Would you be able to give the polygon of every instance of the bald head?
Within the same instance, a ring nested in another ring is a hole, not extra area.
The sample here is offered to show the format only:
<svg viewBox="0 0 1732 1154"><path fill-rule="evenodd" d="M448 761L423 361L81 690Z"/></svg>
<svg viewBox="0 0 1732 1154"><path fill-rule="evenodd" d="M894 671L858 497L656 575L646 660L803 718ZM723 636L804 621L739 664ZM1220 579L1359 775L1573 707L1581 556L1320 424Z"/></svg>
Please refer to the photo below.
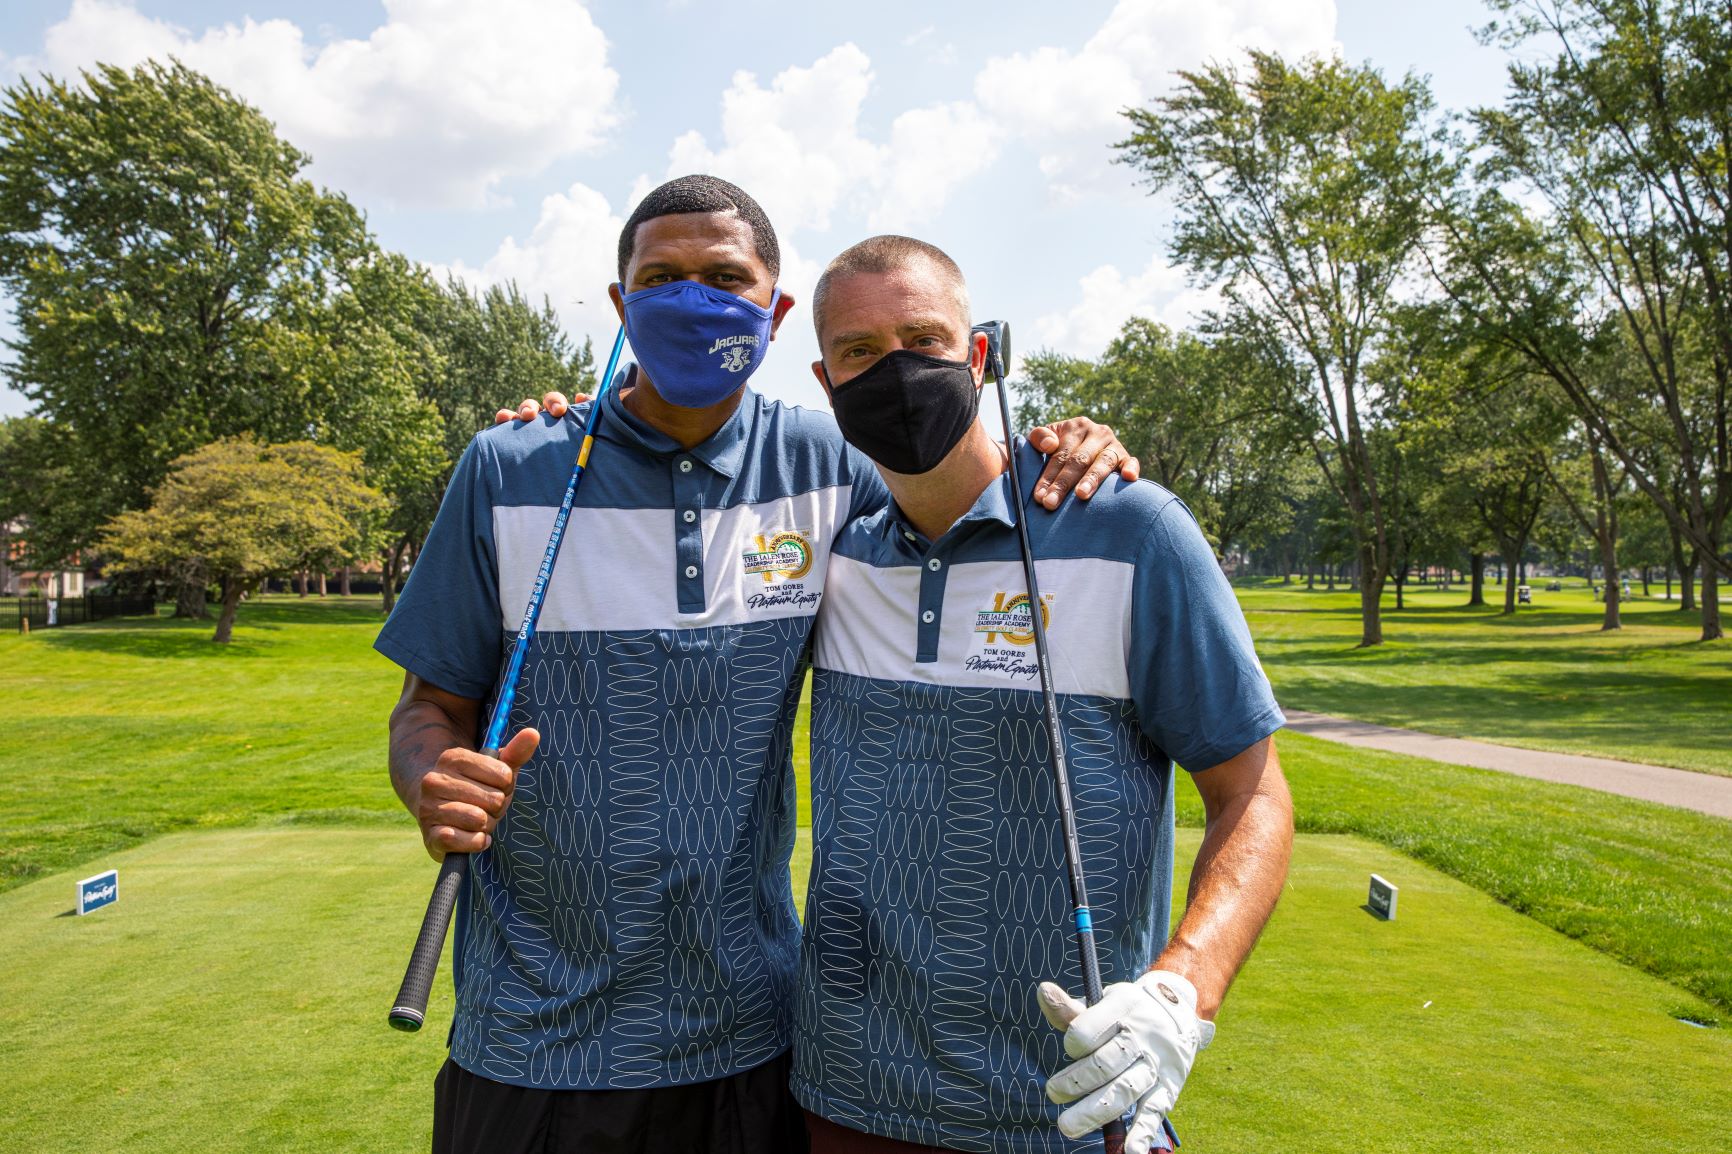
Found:
<svg viewBox="0 0 1732 1154"><path fill-rule="evenodd" d="M820 348L825 348L826 322L832 295L838 285L849 277L861 275L879 276L909 272L923 273L941 285L955 310L955 317L966 328L970 314L968 292L963 274L953 259L937 246L906 236L887 234L869 238L854 245L832 260L818 281L813 294L813 315Z"/></svg>

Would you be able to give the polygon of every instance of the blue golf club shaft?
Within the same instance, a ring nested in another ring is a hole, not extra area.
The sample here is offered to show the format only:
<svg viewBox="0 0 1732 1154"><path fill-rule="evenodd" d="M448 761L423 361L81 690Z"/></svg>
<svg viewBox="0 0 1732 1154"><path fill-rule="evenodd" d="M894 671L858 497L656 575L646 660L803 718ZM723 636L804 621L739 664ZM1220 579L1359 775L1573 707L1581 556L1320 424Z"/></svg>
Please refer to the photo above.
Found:
<svg viewBox="0 0 1732 1154"><path fill-rule="evenodd" d="M607 364L589 408L579 452L569 479L493 705L480 752L496 759L504 740L521 673L582 477L586 468L603 399L613 379L626 336L623 324L615 339ZM389 1014L390 1025L411 1033L421 1027L440 955L459 893L467 877L470 854L446 853L402 984Z"/></svg>

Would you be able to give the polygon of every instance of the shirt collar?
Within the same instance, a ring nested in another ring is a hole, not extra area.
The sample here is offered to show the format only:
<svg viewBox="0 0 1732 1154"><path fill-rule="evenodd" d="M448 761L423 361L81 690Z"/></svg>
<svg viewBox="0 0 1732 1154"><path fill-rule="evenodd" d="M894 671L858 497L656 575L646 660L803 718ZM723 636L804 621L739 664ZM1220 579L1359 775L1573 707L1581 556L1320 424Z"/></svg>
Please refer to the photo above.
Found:
<svg viewBox="0 0 1732 1154"><path fill-rule="evenodd" d="M1008 469L986 486L969 509L943 536L949 537L977 523L994 522L1011 528L1017 523L1010 496L1010 475ZM1017 505L1025 509L1029 503L1034 485L1044 465L1044 457L1029 448L1020 436L1017 440L1018 467L1024 490ZM889 506L889 516L899 532L919 536L919 531L912 526L892 496Z"/></svg>
<svg viewBox="0 0 1732 1154"><path fill-rule="evenodd" d="M635 381L637 367L634 363L617 378L618 386L609 390L601 402L603 409L598 425L597 435L617 442L636 446L653 455L667 457L687 453L727 479L737 478L743 466L752 428L748 410L756 407L756 394L748 387L734 413L709 438L687 450L672 438L647 424L627 409L621 397L622 389Z"/></svg>

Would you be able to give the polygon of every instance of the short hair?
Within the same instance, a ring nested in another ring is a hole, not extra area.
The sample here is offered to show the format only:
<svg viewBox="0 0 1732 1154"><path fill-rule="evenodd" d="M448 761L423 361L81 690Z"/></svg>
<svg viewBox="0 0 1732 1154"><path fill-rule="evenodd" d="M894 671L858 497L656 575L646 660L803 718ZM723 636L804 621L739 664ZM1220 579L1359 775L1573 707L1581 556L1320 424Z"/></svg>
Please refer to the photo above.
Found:
<svg viewBox="0 0 1732 1154"><path fill-rule="evenodd" d="M812 308L815 328L821 345L827 299L835 279L856 274L885 274L901 270L917 260L928 261L951 286L965 323L970 319L970 303L965 279L960 268L948 254L930 243L902 235L886 234L869 238L850 247L831 261L819 279L813 291Z"/></svg>
<svg viewBox="0 0 1732 1154"><path fill-rule="evenodd" d="M780 251L775 231L763 210L751 196L735 185L710 175L692 174L667 181L650 192L634 209L621 231L618 243L618 274L622 284L635 249L635 237L639 224L664 216L736 211L753 232L755 250L773 278L780 276Z"/></svg>

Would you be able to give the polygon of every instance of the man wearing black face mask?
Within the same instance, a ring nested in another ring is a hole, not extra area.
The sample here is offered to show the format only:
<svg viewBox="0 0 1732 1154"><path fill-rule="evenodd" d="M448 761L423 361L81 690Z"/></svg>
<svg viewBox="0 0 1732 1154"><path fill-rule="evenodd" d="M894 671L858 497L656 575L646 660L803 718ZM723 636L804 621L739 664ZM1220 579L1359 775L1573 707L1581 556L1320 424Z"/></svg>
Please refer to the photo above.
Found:
<svg viewBox="0 0 1732 1154"><path fill-rule="evenodd" d="M701 175L668 182L639 203L619 238L620 283L611 289L639 363L605 399L566 545L551 576L511 721L518 733L495 760L475 752L478 723L537 571L585 422L538 420L477 436L454 473L436 523L377 647L408 672L391 725L391 778L431 852L475 855L455 918L456 1022L435 1091L434 1149L442 1154L550 1151L745 1154L803 1148L804 1123L786 1088L798 938L788 870L795 820L790 751L808 636L821 597L829 546L843 523L884 503L883 483L823 415L768 402L745 386L793 300L779 291L777 237L758 205L737 186Z"/></svg>
<svg viewBox="0 0 1732 1154"><path fill-rule="evenodd" d="M1230 982L1274 908L1291 843L1291 806L1269 735L1283 723L1233 596L1188 509L1159 487L1109 478L1090 502L1029 519L1043 604L1028 605L1014 524L1033 507L1032 493L1009 493L1005 452L1039 463L1025 442L1001 447L977 419L987 338L971 335L966 288L955 263L933 246L904 237L873 237L832 261L813 297L822 360L813 365L847 440L877 462L894 500L850 524L833 545L815 643L812 731L814 863L804 924L793 1089L809 1113L814 1154L927 1150L1098 1151L1100 1126L1128 1111L1130 1154L1168 1146L1164 1123ZM1058 815L1042 732L1039 672L1031 644L1035 610L1047 627L1106 998L1087 1010L1061 987L1079 988ZM1169 941L1175 760L1188 769L1206 805L1207 827L1183 920Z"/></svg>

